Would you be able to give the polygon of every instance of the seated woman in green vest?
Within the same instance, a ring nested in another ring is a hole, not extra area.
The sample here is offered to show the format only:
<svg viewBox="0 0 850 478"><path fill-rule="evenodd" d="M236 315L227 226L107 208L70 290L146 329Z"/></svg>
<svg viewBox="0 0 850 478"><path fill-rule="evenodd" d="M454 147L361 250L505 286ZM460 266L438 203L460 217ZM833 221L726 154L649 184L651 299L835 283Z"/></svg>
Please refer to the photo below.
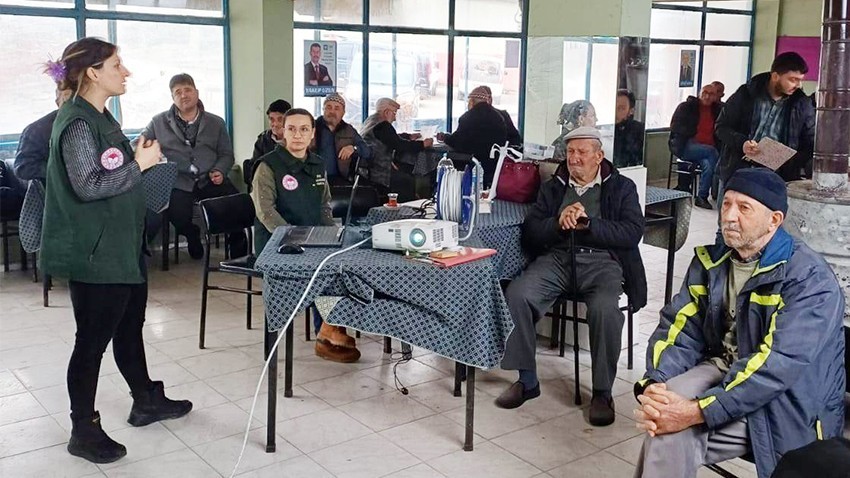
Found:
<svg viewBox="0 0 850 478"><path fill-rule="evenodd" d="M331 197L324 163L320 157L307 151L315 133L315 119L307 110L296 108L286 112L283 119L284 123L283 143L267 154L259 158L255 164L251 196L255 206L257 219L255 223L255 250L260 253L277 227L286 225L303 226L334 225L330 204ZM314 308L314 325L317 331L315 350L316 355L328 360L345 363L356 362L361 356L356 347L355 339L347 334L344 328L325 324Z"/></svg>
<svg viewBox="0 0 850 478"><path fill-rule="evenodd" d="M151 380L148 374L142 333L148 292L144 251L145 192L142 183L142 172L156 165L161 156L159 144L141 137L135 154L119 124L104 106L110 97L124 94L129 71L123 66L115 45L95 38L84 38L67 46L60 60L48 62L46 71L56 82L58 88L71 90L74 94L59 110L53 126L47 170L41 260L44 274L67 279L77 329L67 374L67 383L70 399L72 430L67 448L70 453L96 463L110 463L126 455L126 448L106 435L94 405L102 356L111 339L116 364L131 390L133 402L128 421L132 426L144 426L159 420L182 417L193 408L190 401L172 401L165 397L163 382Z"/></svg>

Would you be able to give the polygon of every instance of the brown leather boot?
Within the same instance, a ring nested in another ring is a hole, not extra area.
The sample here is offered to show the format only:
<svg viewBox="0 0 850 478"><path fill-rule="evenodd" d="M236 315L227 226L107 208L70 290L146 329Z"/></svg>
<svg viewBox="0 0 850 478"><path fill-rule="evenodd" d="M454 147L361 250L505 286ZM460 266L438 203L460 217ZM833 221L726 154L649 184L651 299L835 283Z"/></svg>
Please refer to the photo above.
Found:
<svg viewBox="0 0 850 478"><path fill-rule="evenodd" d="M324 340L316 339L315 352L317 356L327 360L342 363L350 363L357 362L361 355L359 349L335 346Z"/></svg>
<svg viewBox="0 0 850 478"><path fill-rule="evenodd" d="M354 338L346 334L345 330L341 327L330 325L323 322L317 336L317 340L322 340L328 342L334 346L348 348L352 349L356 347L356 343Z"/></svg>

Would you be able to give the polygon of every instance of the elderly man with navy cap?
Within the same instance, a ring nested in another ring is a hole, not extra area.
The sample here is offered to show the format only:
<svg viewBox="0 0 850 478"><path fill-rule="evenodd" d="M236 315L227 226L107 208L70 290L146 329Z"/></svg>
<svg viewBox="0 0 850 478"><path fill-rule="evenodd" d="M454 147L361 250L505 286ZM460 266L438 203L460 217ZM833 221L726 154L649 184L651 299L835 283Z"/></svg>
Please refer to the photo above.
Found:
<svg viewBox="0 0 850 478"><path fill-rule="evenodd" d="M571 260L575 257L577 288L587 306L592 364L593 395L589 412L589 422L595 426L610 425L615 419L614 403L611 394L619 358L624 317L619 307L619 297L624 289L636 311L646 304L646 278L638 247L644 228L644 219L639 203L635 184L619 173L604 155L599 131L592 127L578 127L565 136L566 161L560 165L551 179L541 186L536 203L527 216L522 231L523 244L537 256L516 280L512 281L505 294L515 327L507 342L501 368L519 371L519 379L497 398L496 405L503 408L515 408L541 394L536 369L536 323L561 295L573 290L570 271ZM575 251L570 251L570 234L575 236Z"/></svg>
<svg viewBox="0 0 850 478"><path fill-rule="evenodd" d="M659 325L648 341L646 375L634 387L640 406L634 411L639 427L647 432L635 476L658 476L695 477L699 467L752 453L759 477L769 478L783 454L812 442L841 435L844 424L844 298L835 275L823 258L781 228L788 208L785 180L767 168L739 169L728 181L721 208L721 227L724 243L697 248L680 293L662 309Z"/></svg>

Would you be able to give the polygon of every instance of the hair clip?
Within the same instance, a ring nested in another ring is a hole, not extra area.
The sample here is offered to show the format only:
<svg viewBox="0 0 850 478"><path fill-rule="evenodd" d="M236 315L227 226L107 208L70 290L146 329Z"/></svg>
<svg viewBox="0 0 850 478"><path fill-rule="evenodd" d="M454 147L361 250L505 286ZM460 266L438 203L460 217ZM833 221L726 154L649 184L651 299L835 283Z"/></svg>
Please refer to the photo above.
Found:
<svg viewBox="0 0 850 478"><path fill-rule="evenodd" d="M45 64L45 73L53 79L57 83L59 83L65 79L67 74L67 69L64 63L60 60L58 61L48 60Z"/></svg>

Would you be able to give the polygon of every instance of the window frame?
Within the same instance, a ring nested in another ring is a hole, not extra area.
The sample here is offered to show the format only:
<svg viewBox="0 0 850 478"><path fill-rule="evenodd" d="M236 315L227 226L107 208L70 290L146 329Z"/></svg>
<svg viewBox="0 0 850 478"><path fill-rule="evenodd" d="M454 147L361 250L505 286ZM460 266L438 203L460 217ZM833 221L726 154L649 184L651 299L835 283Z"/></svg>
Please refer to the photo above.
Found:
<svg viewBox="0 0 850 478"><path fill-rule="evenodd" d="M652 3L652 10L684 11L701 13L700 40L680 39L662 39L650 38L650 45L674 45L695 47L698 51L698 57L697 70L699 74L695 79L695 88L698 93L703 86L704 62L705 46L748 47L747 78L752 75L753 50L756 22L756 16L758 0L753 0L752 9L746 10L729 8L711 7L707 5L709 0L702 0L702 6L673 5L662 3ZM748 41L711 40L705 39L708 14L720 14L750 16L750 37ZM670 130L669 126L645 129L647 133L666 132ZM650 57L650 66L653 61ZM727 85L728 89L733 85Z"/></svg>
<svg viewBox="0 0 850 478"><path fill-rule="evenodd" d="M222 11L220 17L131 12L124 12L86 8L86 0L74 0L73 7L29 6L0 5L0 14L5 15L69 18L75 21L77 39L85 38L86 34L86 20L108 20L110 38L107 41L115 42L115 30L114 26L116 21L131 21L195 25L218 26L223 28L223 56L225 123L232 138L232 95L230 19L230 0L222 0ZM112 97L108 105L118 121L121 122L120 97Z"/></svg>
<svg viewBox="0 0 850 478"><path fill-rule="evenodd" d="M386 33L447 36L447 60L446 71L447 79L446 112L446 129L451 132L454 126L452 121L454 89L453 84L454 75L455 39L461 37L480 37L514 39L520 41L520 89L518 93L518 120L517 129L523 134L524 126L525 94L522 87L526 82L529 0L520 0L520 7L522 14L521 28L519 32L473 30L456 28L456 0L448 0L448 28L431 28L400 26L374 25L370 23L370 0L362 0L362 22L358 24L294 21L293 30L335 31L354 33L359 33L362 37L362 84L361 105L369 105L369 38L371 33ZM361 108L362 122L369 115L367 108Z"/></svg>

